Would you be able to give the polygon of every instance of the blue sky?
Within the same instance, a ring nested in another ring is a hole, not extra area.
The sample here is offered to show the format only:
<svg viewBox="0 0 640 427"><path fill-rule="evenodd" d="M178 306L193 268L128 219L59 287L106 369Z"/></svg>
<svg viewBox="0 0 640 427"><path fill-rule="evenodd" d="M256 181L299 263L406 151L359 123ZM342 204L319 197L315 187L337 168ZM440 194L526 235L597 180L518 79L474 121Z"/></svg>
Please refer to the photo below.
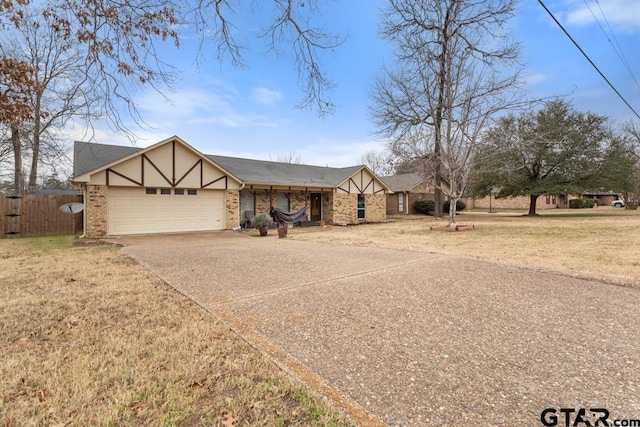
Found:
<svg viewBox="0 0 640 427"><path fill-rule="evenodd" d="M337 107L335 114L321 118L314 111L296 109L295 105L302 97L291 58L267 56L262 46L254 42L255 20L243 17L242 39L249 47L246 58L251 68L239 69L211 60L198 66L193 62L193 46L185 39L179 52L172 51L172 61L184 71L174 93L169 94L170 103L151 90L141 94L137 99L142 117L150 126L136 132L140 138L135 145L144 147L176 134L203 153L273 160L280 154L296 152L304 163L340 167L359 164L365 151L384 149L384 142L375 138L367 108L370 101L368 93L373 78L379 73L385 60L390 60L390 49L378 37L379 10L384 0L342 0L323 2L324 21L328 28L346 36L346 42L332 54L324 57L327 72L338 86L329 94ZM514 38L523 43L522 60L526 63L527 91L531 97L566 95L578 109L607 115L621 122L632 117L631 112L590 65L535 0L521 0L513 23ZM640 82L640 0L545 0L547 6L636 110L640 112L640 88L634 78ZM97 128L95 142L130 145L130 141L103 128ZM620 49L633 71L633 78L617 55L612 45ZM613 29L613 33L605 36L589 11L588 4L606 30ZM604 11L608 24L602 17L600 10Z"/></svg>

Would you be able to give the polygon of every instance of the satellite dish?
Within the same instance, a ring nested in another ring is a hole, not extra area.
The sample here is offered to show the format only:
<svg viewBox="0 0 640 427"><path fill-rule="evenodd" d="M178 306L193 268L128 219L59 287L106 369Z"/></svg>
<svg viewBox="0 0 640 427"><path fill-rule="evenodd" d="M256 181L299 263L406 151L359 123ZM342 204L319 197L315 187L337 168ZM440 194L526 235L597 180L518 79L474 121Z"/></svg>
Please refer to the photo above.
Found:
<svg viewBox="0 0 640 427"><path fill-rule="evenodd" d="M66 213L76 214L82 212L84 208L84 204L82 203L68 203L61 206L60 207L61 212Z"/></svg>

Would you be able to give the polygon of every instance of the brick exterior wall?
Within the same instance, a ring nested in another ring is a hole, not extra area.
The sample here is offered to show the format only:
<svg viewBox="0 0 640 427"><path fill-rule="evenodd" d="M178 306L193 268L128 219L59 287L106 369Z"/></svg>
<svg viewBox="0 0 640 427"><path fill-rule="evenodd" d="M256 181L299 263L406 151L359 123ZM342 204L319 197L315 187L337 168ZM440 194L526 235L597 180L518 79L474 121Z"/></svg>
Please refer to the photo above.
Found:
<svg viewBox="0 0 640 427"><path fill-rule="evenodd" d="M405 193L405 198L404 202L406 205L404 212L399 212L398 207L398 199L397 193L386 195L387 201L386 212L388 215L392 215L405 214L408 206L408 214L418 214L414 207L414 203L418 200L435 200L435 197L433 193L419 193L409 192L407 198L407 193Z"/></svg>
<svg viewBox="0 0 640 427"><path fill-rule="evenodd" d="M337 193L333 193L333 208L332 217L329 223L337 225L344 225L357 223L357 194Z"/></svg>
<svg viewBox="0 0 640 427"><path fill-rule="evenodd" d="M271 206L277 206L278 195L278 191L275 190L271 192L271 201L270 203L269 190L253 190L255 193L255 214L263 213L267 215L269 214ZM289 201L289 208L291 212L297 211L308 205L308 201L304 192L298 190L286 191L278 190L288 195Z"/></svg>
<svg viewBox="0 0 640 427"><path fill-rule="evenodd" d="M334 193L332 195L333 202L332 206L330 219L326 219L329 224L342 225L356 224L364 222L380 222L386 220L386 208L387 196L384 194L365 194L365 218L360 220L357 216L357 208L358 194ZM327 218L327 214L328 208L325 208L325 218Z"/></svg>
<svg viewBox="0 0 640 427"><path fill-rule="evenodd" d="M103 185L87 185L85 205L87 222L86 227L86 237L91 238L103 238L108 236L108 187Z"/></svg>
<svg viewBox="0 0 640 427"><path fill-rule="evenodd" d="M255 194L255 215L262 213L268 215L270 210L269 190L253 190ZM275 203L277 199L274 193L274 198L273 202Z"/></svg>
<svg viewBox="0 0 640 427"><path fill-rule="evenodd" d="M226 190L225 194L226 223L225 228L230 229L239 226L239 190Z"/></svg>
<svg viewBox="0 0 640 427"><path fill-rule="evenodd" d="M289 193L290 210L293 212L304 208L306 204L308 206L306 198L304 193L300 191L293 191Z"/></svg>
<svg viewBox="0 0 640 427"><path fill-rule="evenodd" d="M382 194L365 194L365 220L368 222L380 222L386 220L386 195L381 193Z"/></svg>
<svg viewBox="0 0 640 427"><path fill-rule="evenodd" d="M491 197L491 210L504 209L529 209L530 199L528 196L518 196L516 197L508 197L496 199L495 197ZM536 202L536 210L543 209L554 209L558 207L558 205L562 205L562 202L558 196L552 196L540 195ZM470 198L462 199L466 206L466 209L489 209L489 196L482 198Z"/></svg>
<svg viewBox="0 0 640 427"><path fill-rule="evenodd" d="M322 197L323 209L322 214L322 218L326 224L333 224L334 206L334 192L325 192Z"/></svg>

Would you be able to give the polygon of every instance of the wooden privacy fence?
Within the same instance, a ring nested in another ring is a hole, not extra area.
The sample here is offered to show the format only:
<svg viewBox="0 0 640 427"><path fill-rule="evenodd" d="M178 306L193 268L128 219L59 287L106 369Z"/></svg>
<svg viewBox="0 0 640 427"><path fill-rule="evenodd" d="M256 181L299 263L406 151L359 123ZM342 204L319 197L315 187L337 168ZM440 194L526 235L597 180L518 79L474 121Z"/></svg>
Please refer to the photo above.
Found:
<svg viewBox="0 0 640 427"><path fill-rule="evenodd" d="M66 234L82 231L82 213L77 214L63 213L59 207L67 203L82 203L82 195L38 195L0 196L0 224L1 238L10 237L27 237Z"/></svg>

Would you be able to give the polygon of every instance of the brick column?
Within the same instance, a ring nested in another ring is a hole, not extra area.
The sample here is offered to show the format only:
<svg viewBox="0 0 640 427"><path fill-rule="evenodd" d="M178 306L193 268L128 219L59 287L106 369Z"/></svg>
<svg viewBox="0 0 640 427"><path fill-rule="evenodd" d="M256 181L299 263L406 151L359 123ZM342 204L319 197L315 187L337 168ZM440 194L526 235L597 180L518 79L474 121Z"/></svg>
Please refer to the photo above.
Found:
<svg viewBox="0 0 640 427"><path fill-rule="evenodd" d="M225 193L226 220L225 229L231 229L239 226L239 190L226 190Z"/></svg>
<svg viewBox="0 0 640 427"><path fill-rule="evenodd" d="M86 237L91 238L103 238L108 236L108 205L107 201L108 195L108 187L103 185L87 185L86 193L87 197L85 204L87 224L86 225Z"/></svg>

